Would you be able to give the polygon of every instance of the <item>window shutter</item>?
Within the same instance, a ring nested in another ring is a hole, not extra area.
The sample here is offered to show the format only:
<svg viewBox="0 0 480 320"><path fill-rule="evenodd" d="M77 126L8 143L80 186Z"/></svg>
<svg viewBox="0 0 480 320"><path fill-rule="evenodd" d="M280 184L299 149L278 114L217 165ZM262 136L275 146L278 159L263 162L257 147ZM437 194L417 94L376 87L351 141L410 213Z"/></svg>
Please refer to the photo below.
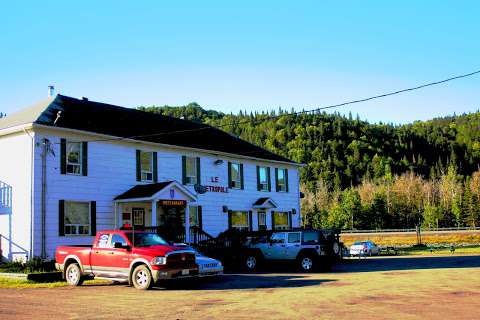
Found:
<svg viewBox="0 0 480 320"><path fill-rule="evenodd" d="M267 167L267 175L268 189L269 193L271 190L271 180L270 171L270 167Z"/></svg>
<svg viewBox="0 0 480 320"><path fill-rule="evenodd" d="M88 176L88 142L82 142L82 175L84 176Z"/></svg>
<svg viewBox="0 0 480 320"><path fill-rule="evenodd" d="M278 179L278 168L275 168L275 182L276 192L279 192Z"/></svg>
<svg viewBox="0 0 480 320"><path fill-rule="evenodd" d="M257 164L256 168L257 180L257 190L259 191L261 190L260 175L260 168Z"/></svg>
<svg viewBox="0 0 480 320"><path fill-rule="evenodd" d="M232 211L230 210L228 210L228 230L232 229Z"/></svg>
<svg viewBox="0 0 480 320"><path fill-rule="evenodd" d="M197 206L198 223L198 226L200 230L203 230L203 215L202 217L203 213L202 206Z"/></svg>
<svg viewBox="0 0 480 320"><path fill-rule="evenodd" d="M292 213L290 210L288 213L288 217L289 229L292 230L292 224L293 226L292 221Z"/></svg>
<svg viewBox="0 0 480 320"><path fill-rule="evenodd" d="M140 150L136 150L136 179L137 181L141 181L141 152Z"/></svg>
<svg viewBox="0 0 480 320"><path fill-rule="evenodd" d="M59 200L59 236L65 236L64 222L65 212L65 201L63 200Z"/></svg>
<svg viewBox="0 0 480 320"><path fill-rule="evenodd" d="M249 226L249 231L253 231L253 212L251 211L248 212Z"/></svg>
<svg viewBox="0 0 480 320"><path fill-rule="evenodd" d="M90 206L90 232L92 236L95 236L96 234L96 201L91 201Z"/></svg>
<svg viewBox="0 0 480 320"><path fill-rule="evenodd" d="M60 154L61 152L60 159L60 164L61 174L66 174L66 139L62 138L60 142Z"/></svg>
<svg viewBox="0 0 480 320"><path fill-rule="evenodd" d="M288 169L284 169L285 175L285 188L286 192L289 192L289 184L288 173Z"/></svg>
<svg viewBox="0 0 480 320"><path fill-rule="evenodd" d="M240 164L240 174L241 188L239 188L243 190L244 188L244 175L243 164Z"/></svg>
<svg viewBox="0 0 480 320"><path fill-rule="evenodd" d="M272 211L271 214L271 220L272 230L275 230L275 226L274 215L274 211Z"/></svg>
<svg viewBox="0 0 480 320"><path fill-rule="evenodd" d="M185 185L187 184L186 173L186 156L182 156L182 184Z"/></svg>
<svg viewBox="0 0 480 320"><path fill-rule="evenodd" d="M201 165L200 157L197 157L196 160L196 164L197 184L200 185L201 185L201 170L200 163Z"/></svg>
<svg viewBox="0 0 480 320"><path fill-rule="evenodd" d="M157 152L153 152L153 182L158 182L158 157Z"/></svg>
<svg viewBox="0 0 480 320"><path fill-rule="evenodd" d="M232 188L232 182L231 169L232 165L231 162L228 162L228 187L231 188Z"/></svg>

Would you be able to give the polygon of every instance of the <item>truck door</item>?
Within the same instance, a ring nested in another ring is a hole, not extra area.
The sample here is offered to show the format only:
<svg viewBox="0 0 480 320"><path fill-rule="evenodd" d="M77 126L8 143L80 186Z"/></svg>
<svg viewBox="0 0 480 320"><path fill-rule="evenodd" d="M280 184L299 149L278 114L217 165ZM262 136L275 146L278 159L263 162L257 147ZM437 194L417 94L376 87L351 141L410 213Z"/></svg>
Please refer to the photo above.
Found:
<svg viewBox="0 0 480 320"><path fill-rule="evenodd" d="M296 258L298 253L301 248L300 243L301 245L301 233L299 232L291 232L287 234L286 253L286 259L294 259Z"/></svg>
<svg viewBox="0 0 480 320"><path fill-rule="evenodd" d="M128 243L126 239L123 235L114 233L111 237L110 244L111 251L108 263L111 270L111 276L115 277L124 278L128 277L130 262L130 252L128 248Z"/></svg>
<svg viewBox="0 0 480 320"><path fill-rule="evenodd" d="M91 252L90 260L92 272L93 272L95 276L108 276L108 270L110 254L111 250L110 243L111 233L102 233L99 234L96 242L93 246Z"/></svg>
<svg viewBox="0 0 480 320"><path fill-rule="evenodd" d="M285 232L281 232L279 233L275 233L271 236L270 241L267 247L266 248L265 255L267 259L284 259L286 247L286 234Z"/></svg>

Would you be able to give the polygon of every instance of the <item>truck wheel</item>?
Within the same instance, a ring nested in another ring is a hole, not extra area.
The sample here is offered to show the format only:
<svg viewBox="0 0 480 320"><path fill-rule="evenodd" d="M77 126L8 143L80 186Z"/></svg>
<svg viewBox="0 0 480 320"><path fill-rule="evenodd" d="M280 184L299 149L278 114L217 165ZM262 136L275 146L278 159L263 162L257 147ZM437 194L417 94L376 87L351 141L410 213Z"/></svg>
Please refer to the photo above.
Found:
<svg viewBox="0 0 480 320"><path fill-rule="evenodd" d="M152 276L150 271L146 265L138 265L134 270L132 274L132 281L131 281L133 285L136 289L145 290L146 290L150 289L153 284Z"/></svg>
<svg viewBox="0 0 480 320"><path fill-rule="evenodd" d="M252 254L248 254L245 256L244 263L244 267L245 267L247 271L255 271L258 265L258 258L256 255Z"/></svg>
<svg viewBox="0 0 480 320"><path fill-rule="evenodd" d="M65 272L65 278L68 284L72 286L79 286L83 283L83 279L81 275L81 270L78 264L76 263L71 263L67 268Z"/></svg>
<svg viewBox="0 0 480 320"><path fill-rule="evenodd" d="M298 259L298 265L299 269L303 272L311 272L315 270L316 266L316 260L314 256L310 254L303 254L305 255L301 255Z"/></svg>

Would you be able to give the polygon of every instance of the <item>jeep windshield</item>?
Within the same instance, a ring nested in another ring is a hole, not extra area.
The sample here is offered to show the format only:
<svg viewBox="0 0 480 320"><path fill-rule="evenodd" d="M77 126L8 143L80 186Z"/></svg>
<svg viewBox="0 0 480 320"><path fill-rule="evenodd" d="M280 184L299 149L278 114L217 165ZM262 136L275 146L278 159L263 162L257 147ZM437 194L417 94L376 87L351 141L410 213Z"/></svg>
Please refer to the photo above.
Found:
<svg viewBox="0 0 480 320"><path fill-rule="evenodd" d="M169 245L169 243L156 233L150 233L140 232L136 233L132 232L131 233L127 233L127 236L129 240L133 245L135 247L144 247L160 245Z"/></svg>

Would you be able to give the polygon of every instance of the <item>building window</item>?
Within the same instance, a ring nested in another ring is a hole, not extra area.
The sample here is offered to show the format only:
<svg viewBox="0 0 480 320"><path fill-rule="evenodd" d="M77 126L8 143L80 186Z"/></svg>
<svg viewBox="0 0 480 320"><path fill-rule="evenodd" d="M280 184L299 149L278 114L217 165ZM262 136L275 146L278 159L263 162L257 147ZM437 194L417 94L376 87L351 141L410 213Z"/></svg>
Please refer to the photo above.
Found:
<svg viewBox="0 0 480 320"><path fill-rule="evenodd" d="M66 142L66 173L74 175L82 175L82 146L81 142Z"/></svg>
<svg viewBox="0 0 480 320"><path fill-rule="evenodd" d="M262 210L263 211L258 211L258 230L267 230L266 213L266 212Z"/></svg>
<svg viewBox="0 0 480 320"><path fill-rule="evenodd" d="M190 227L198 227L200 226L199 222L198 207L196 206L190 206L189 209L189 221Z"/></svg>
<svg viewBox="0 0 480 320"><path fill-rule="evenodd" d="M286 169L280 169L276 168L275 170L276 176L276 191L279 192L288 192L288 170Z"/></svg>
<svg viewBox="0 0 480 320"><path fill-rule="evenodd" d="M288 212L273 212L272 218L274 227L274 230L288 230L290 225L289 224L289 216Z"/></svg>
<svg viewBox="0 0 480 320"><path fill-rule="evenodd" d="M145 209L143 208L132 208L133 224L135 226L144 226L145 224L144 219L145 221Z"/></svg>
<svg viewBox="0 0 480 320"><path fill-rule="evenodd" d="M243 189L243 165L239 163L233 163L229 162L229 187L235 189Z"/></svg>
<svg viewBox="0 0 480 320"><path fill-rule="evenodd" d="M196 158L190 157L186 157L185 174L186 184L190 184L193 185L197 184L197 162Z"/></svg>
<svg viewBox="0 0 480 320"><path fill-rule="evenodd" d="M258 165L257 170L257 175L258 191L270 191L270 168L266 167L259 167Z"/></svg>
<svg viewBox="0 0 480 320"><path fill-rule="evenodd" d="M249 212L247 211L231 211L230 214L231 224L231 228L234 229L242 231L248 231L249 229Z"/></svg>
<svg viewBox="0 0 480 320"><path fill-rule="evenodd" d="M90 202L83 202L65 201L64 224L64 235L90 235Z"/></svg>
<svg viewBox="0 0 480 320"><path fill-rule="evenodd" d="M143 181L153 181L153 152L147 152L141 151L140 154L140 159L141 179Z"/></svg>

